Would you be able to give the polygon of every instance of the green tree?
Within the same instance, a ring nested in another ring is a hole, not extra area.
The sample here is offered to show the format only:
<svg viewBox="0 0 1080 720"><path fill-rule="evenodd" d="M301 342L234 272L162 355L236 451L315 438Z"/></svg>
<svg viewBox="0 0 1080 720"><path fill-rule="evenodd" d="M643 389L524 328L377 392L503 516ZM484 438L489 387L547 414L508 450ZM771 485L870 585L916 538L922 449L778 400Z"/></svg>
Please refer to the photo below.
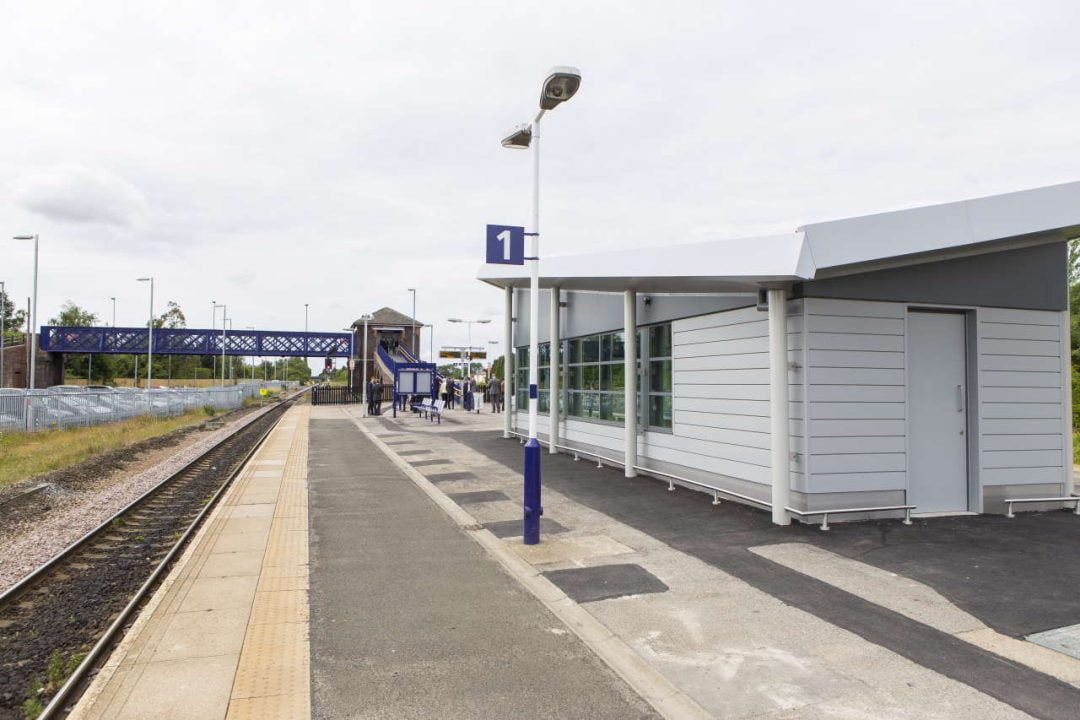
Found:
<svg viewBox="0 0 1080 720"><path fill-rule="evenodd" d="M503 355L493 360L491 372L492 376L504 379L504 371L505 359Z"/></svg>
<svg viewBox="0 0 1080 720"><path fill-rule="evenodd" d="M0 292L0 312L4 319L5 343L12 341L25 323L26 321L26 310L21 310L16 308L15 304L5 292Z"/></svg>
<svg viewBox="0 0 1080 720"><path fill-rule="evenodd" d="M60 309L59 314L55 317L51 318L49 322L52 325L82 327L88 327L92 326L97 322L98 318L97 314L93 313L78 306L69 299Z"/></svg>

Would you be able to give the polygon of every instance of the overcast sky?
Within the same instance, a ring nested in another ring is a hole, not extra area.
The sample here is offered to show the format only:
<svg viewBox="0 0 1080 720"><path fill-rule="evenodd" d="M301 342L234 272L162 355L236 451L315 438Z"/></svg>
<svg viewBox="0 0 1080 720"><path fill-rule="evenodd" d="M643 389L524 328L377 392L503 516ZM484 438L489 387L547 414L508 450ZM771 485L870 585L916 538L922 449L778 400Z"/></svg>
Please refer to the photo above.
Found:
<svg viewBox="0 0 1080 720"><path fill-rule="evenodd" d="M545 118L541 217L544 255L726 238L791 230L804 223L1080 180L1080 3L1062 2L800 2L386 2L4 2L0 38L0 225L1 235L41 234L40 317L46 322L68 298L111 321L111 296L118 297L118 325L145 323L148 290L134 278L155 275L157 307L175 299L194 327L209 325L211 299L227 303L236 328L302 329L307 301L312 329L337 330L384 304L411 313L410 287L419 287L417 317L435 326L435 344L465 344L465 328L444 323L447 317L493 318L473 341L500 337L501 292L476 281L486 223L527 224L530 187L529 154L500 148L503 131L534 114L541 82L552 64L577 65L584 75L580 94ZM0 277L20 303L30 294L30 244L0 239Z"/></svg>

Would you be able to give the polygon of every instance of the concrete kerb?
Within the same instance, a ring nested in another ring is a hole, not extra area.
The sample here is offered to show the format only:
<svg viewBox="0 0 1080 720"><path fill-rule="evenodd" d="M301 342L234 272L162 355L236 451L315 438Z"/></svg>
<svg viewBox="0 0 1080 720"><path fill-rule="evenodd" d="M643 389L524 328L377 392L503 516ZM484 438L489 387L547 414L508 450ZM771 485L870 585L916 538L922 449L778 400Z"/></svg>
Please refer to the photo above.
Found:
<svg viewBox="0 0 1080 720"><path fill-rule="evenodd" d="M670 720L707 720L715 717L648 663L620 638L616 636L602 623L570 598L532 566L516 555L500 540L482 526L421 473L398 455L355 417L343 409L342 413L374 444L469 535L503 566L506 571L532 594L606 664L661 715Z"/></svg>

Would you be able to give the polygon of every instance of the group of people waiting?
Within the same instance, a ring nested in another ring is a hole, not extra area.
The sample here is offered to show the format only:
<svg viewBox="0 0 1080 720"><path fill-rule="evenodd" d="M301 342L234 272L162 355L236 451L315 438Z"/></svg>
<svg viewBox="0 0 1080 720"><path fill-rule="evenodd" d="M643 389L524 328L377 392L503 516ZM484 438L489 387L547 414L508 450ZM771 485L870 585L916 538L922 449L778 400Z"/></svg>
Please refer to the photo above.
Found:
<svg viewBox="0 0 1080 720"><path fill-rule="evenodd" d="M368 382L366 387L367 405L367 413L369 416L381 414L381 410L383 390L383 383L380 375L372 375Z"/></svg>
<svg viewBox="0 0 1080 720"><path fill-rule="evenodd" d="M450 377L444 377L439 385L438 396L443 402L446 409L454 409L459 401L464 411L472 411L481 412L482 406L486 399L493 413L502 412L503 404L503 394L502 383L497 377L493 377L489 380L479 380L470 375L459 381Z"/></svg>

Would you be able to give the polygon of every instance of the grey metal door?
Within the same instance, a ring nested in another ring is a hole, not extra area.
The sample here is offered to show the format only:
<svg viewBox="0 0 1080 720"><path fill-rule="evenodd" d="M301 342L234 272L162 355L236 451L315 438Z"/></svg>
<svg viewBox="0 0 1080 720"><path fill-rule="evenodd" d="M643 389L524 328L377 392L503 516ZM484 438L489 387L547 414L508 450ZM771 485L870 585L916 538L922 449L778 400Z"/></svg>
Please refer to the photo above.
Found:
<svg viewBox="0 0 1080 720"><path fill-rule="evenodd" d="M908 318L909 444L908 450L909 502L918 506L916 512L951 512L968 510L966 347L965 315L954 313L910 311Z"/></svg>

